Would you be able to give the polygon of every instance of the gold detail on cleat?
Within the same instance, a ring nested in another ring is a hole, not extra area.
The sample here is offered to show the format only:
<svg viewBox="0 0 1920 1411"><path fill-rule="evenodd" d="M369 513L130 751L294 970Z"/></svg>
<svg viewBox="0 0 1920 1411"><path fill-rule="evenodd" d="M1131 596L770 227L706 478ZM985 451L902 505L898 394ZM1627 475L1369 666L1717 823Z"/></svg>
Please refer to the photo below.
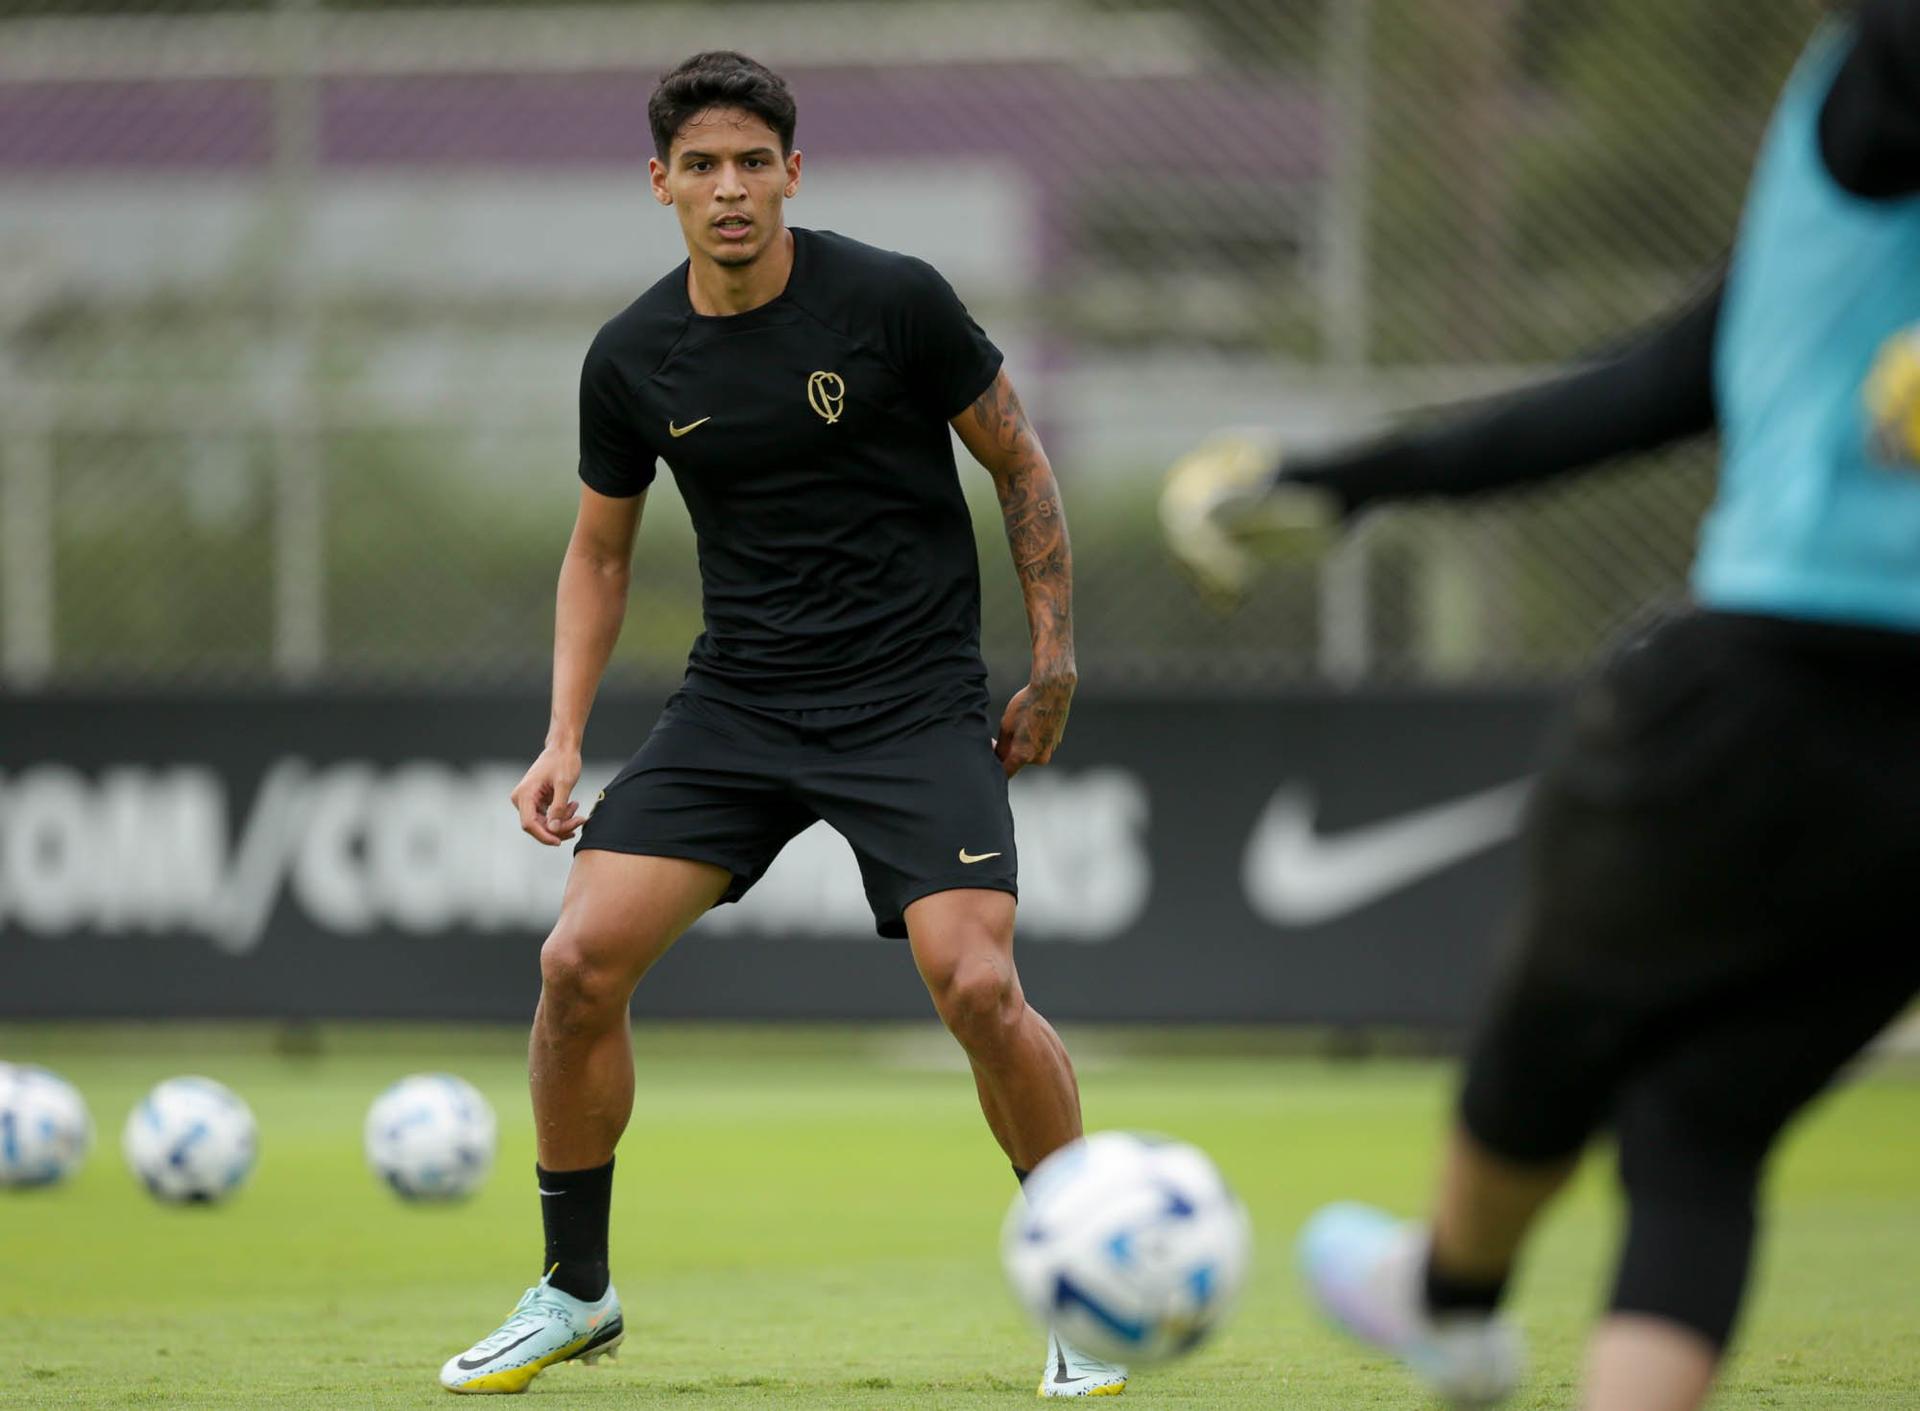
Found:
<svg viewBox="0 0 1920 1411"><path fill-rule="evenodd" d="M1041 1399L1061 1399L1065 1397L1093 1397L1116 1396L1123 1394L1128 1383L1125 1379L1103 1385L1083 1392L1059 1393L1049 1393L1047 1380L1044 1375L1035 1394Z"/></svg>
<svg viewBox="0 0 1920 1411"><path fill-rule="evenodd" d="M445 1389L458 1394L514 1394L523 1392L536 1376L550 1366L576 1356L591 1339L591 1335L579 1339L534 1362L519 1367L486 1374ZM616 1340L582 1361L590 1362L619 1344Z"/></svg>

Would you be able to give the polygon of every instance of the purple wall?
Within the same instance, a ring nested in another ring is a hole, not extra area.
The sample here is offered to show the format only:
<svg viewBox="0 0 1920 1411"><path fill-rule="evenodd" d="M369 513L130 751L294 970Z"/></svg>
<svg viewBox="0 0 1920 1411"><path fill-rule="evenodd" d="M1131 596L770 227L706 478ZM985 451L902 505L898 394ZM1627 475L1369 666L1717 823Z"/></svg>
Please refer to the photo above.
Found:
<svg viewBox="0 0 1920 1411"><path fill-rule="evenodd" d="M1098 182L1101 164L1160 164L1180 174L1243 175L1295 182L1315 175L1320 149L1320 119L1310 91L1244 80L1092 77L1055 66L805 70L791 76L801 112L800 143L833 160L1002 157L1028 170L1041 187ZM332 167L538 167L643 162L651 151L644 114L650 74L328 78L321 87L321 162ZM0 173L257 168L269 162L272 139L271 90L263 79L162 82L44 82L0 84Z"/></svg>

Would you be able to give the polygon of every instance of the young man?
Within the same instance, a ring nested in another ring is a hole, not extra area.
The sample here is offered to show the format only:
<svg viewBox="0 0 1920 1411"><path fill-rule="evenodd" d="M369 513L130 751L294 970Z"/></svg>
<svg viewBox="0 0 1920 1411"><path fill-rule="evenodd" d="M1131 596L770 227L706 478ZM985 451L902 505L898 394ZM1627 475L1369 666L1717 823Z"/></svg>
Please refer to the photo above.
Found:
<svg viewBox="0 0 1920 1411"><path fill-rule="evenodd" d="M837 235L787 228L782 207L801 185L793 100L781 78L739 53L697 54L665 76L650 100L652 194L677 214L690 258L599 331L585 362L581 388L580 509L559 580L551 723L545 748L512 795L525 832L549 846L580 837L560 916L541 953L543 985L529 1049L547 1271L502 1327L444 1365L441 1384L460 1392L517 1392L549 1364L609 1353L622 1337L621 1307L608 1279L608 1214L614 1149L630 1114L634 1082L627 1005L645 972L707 908L742 897L796 832L823 818L853 845L880 934L906 939L939 1013L968 1055L987 1122L1019 1175L1082 1132L1075 1076L1057 1035L1024 999L1012 956L1017 857L1006 780L1025 765L1047 763L1061 739L1075 682L1068 539L1055 478L994 348L932 267ZM668 462L697 532L706 629L650 737L585 819L573 797L588 711L623 618L633 538L657 459ZM949 425L994 479L1030 618L1032 673L993 728L981 655L976 551L951 452ZM1127 1374L1053 1342L1041 1391L1048 1395L1116 1394Z"/></svg>
<svg viewBox="0 0 1920 1411"><path fill-rule="evenodd" d="M1177 468L1162 509L1171 535L1206 580L1235 589L1254 541L1314 534L1376 502L1477 493L1565 472L1718 427L1723 435L1723 479L1692 576L1695 606L1634 634L1577 697L1541 778L1527 830L1528 870L1518 947L1474 1043L1429 1226L1406 1225L1354 1204L1321 1211L1301 1236L1302 1267L1319 1301L1353 1333L1403 1358L1438 1394L1467 1405L1500 1399L1518 1380L1519 1338L1496 1311L1527 1233L1599 1127L1613 1126L1630 1217L1607 1314L1591 1341L1583 1405L1590 1411L1690 1411L1707 1397L1747 1283L1760 1173L1783 1127L1920 989L1920 953L1904 922L1919 858L1920 756L1911 737L1920 712L1920 0L1870 0L1817 36L1780 99L1726 281L1664 329L1613 359L1509 399L1345 453L1278 468L1245 442L1217 442Z"/></svg>

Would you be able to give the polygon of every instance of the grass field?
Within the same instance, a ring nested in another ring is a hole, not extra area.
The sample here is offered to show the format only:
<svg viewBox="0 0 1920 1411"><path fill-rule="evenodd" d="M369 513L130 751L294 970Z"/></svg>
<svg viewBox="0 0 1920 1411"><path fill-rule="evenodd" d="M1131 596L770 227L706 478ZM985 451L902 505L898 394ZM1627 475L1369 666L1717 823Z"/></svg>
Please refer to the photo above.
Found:
<svg viewBox="0 0 1920 1411"><path fill-rule="evenodd" d="M82 1087L101 1131L93 1159L71 1187L0 1198L0 1406L399 1407L450 1405L433 1381L440 1361L495 1325L538 1271L539 1236L519 1034L499 1031L327 1030L290 1052L265 1030L0 1028L0 1058L47 1062ZM612 1252L630 1332L618 1362L549 1371L528 1393L554 1406L859 1408L1013 1406L1033 1396L1042 1348L1001 1287L994 1242L1012 1187L943 1036L920 1031L664 1028L640 1036L638 1106L620 1156ZM1277 1054L1256 1040L1075 1033L1089 1124L1173 1131L1210 1149L1249 1202L1259 1236L1258 1270L1237 1320L1215 1344L1185 1363L1136 1375L1127 1399L1156 1407L1326 1409L1423 1407L1396 1371L1320 1327L1291 1278L1290 1236L1315 1204L1346 1194L1411 1209L1419 1203L1449 1088L1445 1065L1397 1061L1331 1063ZM1774 1227L1742 1350L1715 1405L1728 1408L1913 1408L1920 1399L1920 1074L1896 1067L1851 1085L1801 1127L1773 1182ZM503 1118L499 1166L484 1193L458 1209L405 1208L366 1174L358 1144L366 1103L392 1077L431 1066L462 1073L489 1094ZM222 1210L159 1208L133 1184L118 1154L119 1127L138 1094L159 1077L197 1070L234 1085L262 1121L262 1161L249 1188ZM1523 1271L1515 1308L1534 1342L1535 1371L1517 1406L1570 1405L1580 1326L1596 1304L1616 1217L1604 1167L1595 1161Z"/></svg>

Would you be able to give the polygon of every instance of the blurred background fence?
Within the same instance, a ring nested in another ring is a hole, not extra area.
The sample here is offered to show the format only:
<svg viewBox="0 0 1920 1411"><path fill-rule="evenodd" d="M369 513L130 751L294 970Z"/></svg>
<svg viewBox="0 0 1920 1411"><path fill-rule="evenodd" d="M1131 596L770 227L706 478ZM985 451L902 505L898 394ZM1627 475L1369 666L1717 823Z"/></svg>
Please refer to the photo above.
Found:
<svg viewBox="0 0 1920 1411"><path fill-rule="evenodd" d="M1187 594L1158 549L1150 506L1166 461L1218 425L1263 421L1305 447L1357 433L1407 409L1508 386L1652 319L1700 284L1725 249L1770 99L1818 11L1812 0L859 0L543 6L0 0L0 678L5 686L538 685L547 671L553 583L573 507L574 379L593 329L682 257L675 223L647 200L645 100L656 73L700 47L740 47L787 73L798 96L806 185L789 218L925 256L946 272L1001 344L1066 481L1079 565L1082 671L1096 685L1530 681L1564 674L1623 614L1678 585L1712 473L1705 447L1506 504L1381 515L1326 565L1274 574L1239 617L1220 620ZM650 504L617 676L652 683L675 675L700 618L690 531L671 489ZM992 660L1017 672L1025 631L983 476L976 475Z"/></svg>

